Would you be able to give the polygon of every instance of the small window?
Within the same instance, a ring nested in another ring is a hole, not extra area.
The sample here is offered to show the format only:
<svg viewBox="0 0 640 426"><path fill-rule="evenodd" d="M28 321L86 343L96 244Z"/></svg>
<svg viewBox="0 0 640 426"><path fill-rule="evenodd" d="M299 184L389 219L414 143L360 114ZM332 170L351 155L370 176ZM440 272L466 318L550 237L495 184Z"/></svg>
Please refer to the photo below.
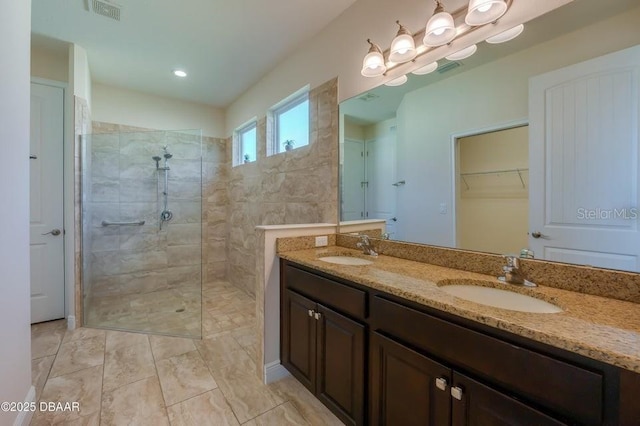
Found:
<svg viewBox="0 0 640 426"><path fill-rule="evenodd" d="M269 152L270 155L292 150L309 144L309 99L308 90L302 94L294 97L271 110L273 127L271 146Z"/></svg>
<svg viewBox="0 0 640 426"><path fill-rule="evenodd" d="M255 120L238 129L234 133L234 166L248 163L256 161L257 157L257 133L256 122Z"/></svg>

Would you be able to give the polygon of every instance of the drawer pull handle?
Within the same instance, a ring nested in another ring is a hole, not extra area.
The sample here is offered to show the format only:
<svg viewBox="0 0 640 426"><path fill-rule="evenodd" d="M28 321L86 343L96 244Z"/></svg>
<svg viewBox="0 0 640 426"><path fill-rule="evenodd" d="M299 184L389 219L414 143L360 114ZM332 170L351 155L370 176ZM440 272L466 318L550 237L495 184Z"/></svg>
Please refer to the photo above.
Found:
<svg viewBox="0 0 640 426"><path fill-rule="evenodd" d="M447 385L447 380L444 378L436 378L435 382L438 389L442 391L446 391Z"/></svg>
<svg viewBox="0 0 640 426"><path fill-rule="evenodd" d="M452 397L458 400L460 400L462 399L463 391L460 387L452 387L450 392Z"/></svg>
<svg viewBox="0 0 640 426"><path fill-rule="evenodd" d="M314 313L314 316L316 320L319 320L321 317L322 316L321 313L316 313L318 312Z"/></svg>
<svg viewBox="0 0 640 426"><path fill-rule="evenodd" d="M315 312L312 310L308 310L308 315L309 317L313 317Z"/></svg>

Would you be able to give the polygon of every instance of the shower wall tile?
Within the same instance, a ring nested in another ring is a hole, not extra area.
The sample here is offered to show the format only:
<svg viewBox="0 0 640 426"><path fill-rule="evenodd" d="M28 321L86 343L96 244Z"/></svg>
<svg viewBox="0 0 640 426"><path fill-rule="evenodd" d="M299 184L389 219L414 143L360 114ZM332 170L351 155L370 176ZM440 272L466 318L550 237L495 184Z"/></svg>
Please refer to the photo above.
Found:
<svg viewBox="0 0 640 426"><path fill-rule="evenodd" d="M168 246L196 244L200 244L202 239L202 228L201 224L197 223L195 224L170 224L166 229L167 237L166 241Z"/></svg>
<svg viewBox="0 0 640 426"><path fill-rule="evenodd" d="M168 265L170 267L177 266L196 265L200 265L201 261L201 248L200 243L196 245L168 246L166 251L167 255Z"/></svg>
<svg viewBox="0 0 640 426"><path fill-rule="evenodd" d="M119 181L119 200L122 202L151 202L156 203L158 199L158 181L155 179L130 179L121 177Z"/></svg>
<svg viewBox="0 0 640 426"><path fill-rule="evenodd" d="M186 201L181 201L181 202L173 204L171 209L174 215L174 216L170 224L196 224L201 223L202 219L202 211L200 202Z"/></svg>
<svg viewBox="0 0 640 426"><path fill-rule="evenodd" d="M89 201L98 202L118 202L120 194L119 195L120 185L118 180L97 176L93 175L91 182L91 189Z"/></svg>
<svg viewBox="0 0 640 426"><path fill-rule="evenodd" d="M165 275L167 284L167 288L177 288L187 286L192 286L200 283L201 267L198 263L197 265L177 266L171 266L166 269Z"/></svg>

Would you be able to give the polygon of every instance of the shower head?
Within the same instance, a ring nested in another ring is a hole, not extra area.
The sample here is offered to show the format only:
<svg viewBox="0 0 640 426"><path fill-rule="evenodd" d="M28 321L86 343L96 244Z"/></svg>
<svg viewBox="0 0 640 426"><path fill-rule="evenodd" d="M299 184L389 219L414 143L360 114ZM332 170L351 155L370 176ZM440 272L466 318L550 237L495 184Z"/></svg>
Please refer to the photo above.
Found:
<svg viewBox="0 0 640 426"><path fill-rule="evenodd" d="M164 154L164 158L167 159L169 159L173 157L173 155L168 153L168 152Z"/></svg>
<svg viewBox="0 0 640 426"><path fill-rule="evenodd" d="M168 159L172 158L173 155L169 153L168 149L168 145L164 145L163 148L164 154L164 158L168 160Z"/></svg>
<svg viewBox="0 0 640 426"><path fill-rule="evenodd" d="M161 159L161 157L157 156L153 156L152 159L157 162L159 162Z"/></svg>

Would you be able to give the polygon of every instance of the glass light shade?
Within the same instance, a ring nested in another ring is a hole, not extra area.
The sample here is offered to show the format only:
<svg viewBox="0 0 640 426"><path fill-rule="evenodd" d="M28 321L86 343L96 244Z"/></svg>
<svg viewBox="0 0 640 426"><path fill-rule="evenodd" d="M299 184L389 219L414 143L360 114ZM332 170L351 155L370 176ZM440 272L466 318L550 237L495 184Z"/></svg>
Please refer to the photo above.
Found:
<svg viewBox="0 0 640 426"><path fill-rule="evenodd" d="M402 85L408 81L408 79L406 75L402 75L402 76L384 83L387 86L393 87Z"/></svg>
<svg viewBox="0 0 640 426"><path fill-rule="evenodd" d="M408 34L398 34L392 42L390 50L389 60L396 63L401 63L409 61L415 58L417 54L414 41L412 36Z"/></svg>
<svg viewBox="0 0 640 426"><path fill-rule="evenodd" d="M433 63L428 64L413 71L412 72L413 74L418 75L425 75L430 73L434 71L438 68L438 64L437 62L433 62Z"/></svg>
<svg viewBox="0 0 640 426"><path fill-rule="evenodd" d="M468 8L468 12L465 18L465 24L472 26L478 26L487 24L495 21L505 14L507 10L507 3L503 0L470 0Z"/></svg>
<svg viewBox="0 0 640 426"><path fill-rule="evenodd" d="M178 77L186 77L187 75L187 74L184 70L176 69L177 70L173 70L173 74Z"/></svg>
<svg viewBox="0 0 640 426"><path fill-rule="evenodd" d="M493 36L486 39L486 42L492 44L497 44L506 42L511 40L515 38L521 34L524 30L524 26L525 25L521 24L512 28Z"/></svg>
<svg viewBox="0 0 640 426"><path fill-rule="evenodd" d="M477 44L476 46L475 44L468 47L458 51L445 57L448 60L453 61L465 59L473 55L477 50Z"/></svg>
<svg viewBox="0 0 640 426"><path fill-rule="evenodd" d="M365 57L363 61L363 67L361 71L361 74L366 77L378 77L382 75L386 72L386 67L383 55L381 50L378 45L374 44L369 40L366 41L370 44L370 48L368 53Z"/></svg>
<svg viewBox="0 0 640 426"><path fill-rule="evenodd" d="M427 47L437 47L448 43L454 39L456 35L455 25L452 15L444 11L440 11L432 16L429 20L426 27L423 42Z"/></svg>

